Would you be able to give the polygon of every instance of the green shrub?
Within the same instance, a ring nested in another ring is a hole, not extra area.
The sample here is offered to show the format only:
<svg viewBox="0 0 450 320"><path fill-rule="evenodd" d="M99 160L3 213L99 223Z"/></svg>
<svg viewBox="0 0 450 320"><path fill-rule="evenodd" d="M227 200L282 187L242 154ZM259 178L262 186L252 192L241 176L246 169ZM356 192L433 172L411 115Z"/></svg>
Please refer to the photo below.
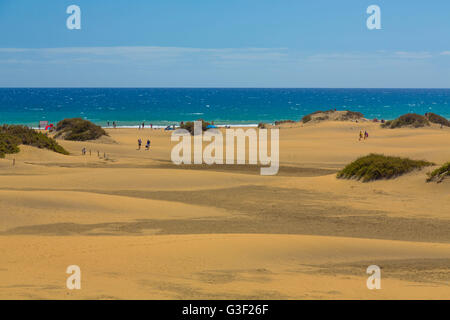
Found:
<svg viewBox="0 0 450 320"><path fill-rule="evenodd" d="M191 135L194 135L194 122L185 122L180 125L181 130L182 129L184 129L190 132ZM207 126L211 124L201 119L196 121L202 121L202 131L206 131Z"/></svg>
<svg viewBox="0 0 450 320"><path fill-rule="evenodd" d="M429 121L433 123L439 124L445 126L450 127L450 121L443 117L439 115L432 113L427 113L426 116Z"/></svg>
<svg viewBox="0 0 450 320"><path fill-rule="evenodd" d="M9 154L18 153L20 150L18 146L21 142L20 139L14 136L4 133L0 133L0 158L4 158L5 154Z"/></svg>
<svg viewBox="0 0 450 320"><path fill-rule="evenodd" d="M436 169L430 173L428 173L428 177L427 182L434 181L438 182L439 183L443 181L447 176L450 176L450 162L448 162L441 166L440 168Z"/></svg>
<svg viewBox="0 0 450 320"><path fill-rule="evenodd" d="M358 159L348 165L337 174L337 178L363 180L361 181L366 182L381 179L388 179L393 178L423 167L433 165L432 163L420 160L413 160L406 158L395 157L378 154L371 154L366 156L358 158Z"/></svg>
<svg viewBox="0 0 450 320"><path fill-rule="evenodd" d="M430 124L426 117L421 115L410 113L401 116L394 120L390 120L380 125L384 128L391 128L391 129L404 127L411 126L415 128L423 127L425 126L429 126Z"/></svg>
<svg viewBox="0 0 450 320"><path fill-rule="evenodd" d="M331 109L329 110L324 111L320 110L316 111L310 114L311 115L313 115L321 113L327 114L335 112L333 109Z"/></svg>
<svg viewBox="0 0 450 320"><path fill-rule="evenodd" d="M259 123L258 126L259 129L266 129L266 124L264 123Z"/></svg>
<svg viewBox="0 0 450 320"><path fill-rule="evenodd" d="M337 115L333 116L335 117L331 116L331 119L334 119L338 121L343 121L354 120L359 119L364 117L364 116L361 112L357 112L346 110L345 112L332 110L323 111L319 110L304 116L301 121L304 123L310 122L312 120L312 116L320 114L324 114L315 118L315 120L321 121L328 120L330 119L330 114L337 113Z"/></svg>
<svg viewBox="0 0 450 320"><path fill-rule="evenodd" d="M312 120L312 116L320 113L324 113L325 114L334 112L333 110L329 110L325 111L317 110L319 111L316 111L304 116L302 119L302 122L305 123L310 122Z"/></svg>
<svg viewBox="0 0 450 320"><path fill-rule="evenodd" d="M280 125L288 123L296 123L296 121L292 120L278 120L280 121L275 121L275 125Z"/></svg>
<svg viewBox="0 0 450 320"><path fill-rule="evenodd" d="M24 126L18 125L4 125L0 127L0 155L4 156L6 154L19 152L19 145L21 144L33 146L35 147L48 149L55 152L68 155L69 153L53 139L42 133Z"/></svg>
<svg viewBox="0 0 450 320"><path fill-rule="evenodd" d="M343 120L354 120L359 119L364 117L364 116L361 112L357 112L346 110L346 113L340 118Z"/></svg>
<svg viewBox="0 0 450 320"><path fill-rule="evenodd" d="M303 123L306 123L312 120L311 115L307 115L303 117L302 120Z"/></svg>
<svg viewBox="0 0 450 320"><path fill-rule="evenodd" d="M57 133L55 137L62 137L64 140L79 141L95 140L107 134L105 130L89 121L79 118L73 118L71 119L65 119L59 122L56 127L56 131Z"/></svg>

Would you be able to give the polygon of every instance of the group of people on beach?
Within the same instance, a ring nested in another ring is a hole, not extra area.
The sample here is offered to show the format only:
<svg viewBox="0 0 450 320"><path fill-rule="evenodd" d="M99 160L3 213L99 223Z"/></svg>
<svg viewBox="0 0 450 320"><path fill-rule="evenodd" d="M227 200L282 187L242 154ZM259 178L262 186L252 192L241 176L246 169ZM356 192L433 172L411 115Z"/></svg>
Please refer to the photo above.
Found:
<svg viewBox="0 0 450 320"><path fill-rule="evenodd" d="M145 149L148 150L150 149L150 145L151 143L150 139L147 139L147 143L146 144ZM140 137L138 140L138 150L141 150L142 144L142 140Z"/></svg>
<svg viewBox="0 0 450 320"><path fill-rule="evenodd" d="M143 124L139 124L139 130L145 128L145 122L141 123ZM112 123L112 127L115 128L117 127L117 125L116 121L113 121ZM107 121L107 127L110 127L110 121ZM153 129L153 124L147 125L151 128L149 129Z"/></svg>
<svg viewBox="0 0 450 320"><path fill-rule="evenodd" d="M142 125L139 125L139 130L142 129L146 128L145 127L145 123L143 121ZM149 125L150 129L153 129L153 125L151 124Z"/></svg>
<svg viewBox="0 0 450 320"><path fill-rule="evenodd" d="M359 134L359 141L368 139L369 135L367 131L363 131L365 132L363 133L362 129Z"/></svg>
<svg viewBox="0 0 450 320"><path fill-rule="evenodd" d="M87 155L87 151L86 147L83 147L81 151L81 152L83 156ZM101 157L100 152L101 151L97 150L97 156L100 158ZM103 152L103 158L106 159L107 159L106 152ZM92 151L90 148L89 152L89 156L92 156Z"/></svg>

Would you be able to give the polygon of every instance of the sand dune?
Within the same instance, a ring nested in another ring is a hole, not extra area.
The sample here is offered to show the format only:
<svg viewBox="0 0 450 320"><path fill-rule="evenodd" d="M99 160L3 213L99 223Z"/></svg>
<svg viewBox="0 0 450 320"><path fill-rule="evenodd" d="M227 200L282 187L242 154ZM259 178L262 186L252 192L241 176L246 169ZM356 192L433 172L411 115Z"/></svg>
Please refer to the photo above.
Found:
<svg viewBox="0 0 450 320"><path fill-rule="evenodd" d="M0 191L0 208L2 219L0 232L17 227L67 223L80 224L96 224L107 223L130 222L142 219L187 219L221 217L231 216L225 210L156 200L133 198L122 196L115 196L83 192L63 191L40 191L36 192L30 191Z"/></svg>
<svg viewBox="0 0 450 320"><path fill-rule="evenodd" d="M277 299L450 299L450 179L438 184L425 182L428 168L395 179L366 183L336 179L335 172L359 156L374 152L428 160L440 164L450 160L450 129L437 127L390 130L370 122L325 122L316 124L282 126L280 130L280 170L278 176L260 176L258 166L175 166L170 161L170 133L161 130L109 129L110 139L85 143L60 141L72 155L66 156L21 145L21 152L0 161L0 297L18 299L50 298L63 299L148 299L262 298ZM79 292L65 289L65 267L75 263L83 269L83 287ZM382 290L367 290L365 270L371 263L382 267ZM136 150L138 137L152 140L151 151ZM358 141L359 130L368 130L370 137L365 141ZM82 147L87 147L88 156L81 156Z"/></svg>
<svg viewBox="0 0 450 320"><path fill-rule="evenodd" d="M278 235L215 235L152 236L142 237L0 237L0 253L3 258L0 264L2 279L0 298L65 299L287 299L386 299L426 299L449 298L450 290L448 286L449 276L446 268L450 260L448 245L376 240L322 237ZM65 287L66 267L74 263L81 268L82 288L78 291L68 291ZM371 291L366 288L366 268L373 263L382 266L382 289ZM27 263L22 263L25 252Z"/></svg>

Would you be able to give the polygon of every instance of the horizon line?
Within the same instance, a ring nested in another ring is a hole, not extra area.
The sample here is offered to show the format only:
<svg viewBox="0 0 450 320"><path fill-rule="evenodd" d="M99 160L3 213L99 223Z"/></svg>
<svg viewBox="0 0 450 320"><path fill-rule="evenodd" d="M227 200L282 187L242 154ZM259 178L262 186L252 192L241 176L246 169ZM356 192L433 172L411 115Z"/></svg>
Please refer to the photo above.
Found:
<svg viewBox="0 0 450 320"><path fill-rule="evenodd" d="M373 89L380 90L450 90L450 87L219 87L195 86L191 87L187 86L172 86L174 87L166 86L151 86L147 87L141 86L132 87L120 86L105 87L101 86L64 86L60 87L54 86L43 87L35 86L22 86L18 87L0 87L0 89L326 89L337 90L348 89L369 90Z"/></svg>

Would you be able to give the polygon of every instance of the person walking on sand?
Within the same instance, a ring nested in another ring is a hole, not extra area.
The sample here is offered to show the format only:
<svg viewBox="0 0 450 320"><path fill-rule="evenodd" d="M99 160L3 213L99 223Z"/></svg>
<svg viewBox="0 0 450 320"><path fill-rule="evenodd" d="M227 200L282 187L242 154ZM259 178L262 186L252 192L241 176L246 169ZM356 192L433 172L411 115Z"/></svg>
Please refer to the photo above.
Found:
<svg viewBox="0 0 450 320"><path fill-rule="evenodd" d="M365 131L364 134L364 140L369 138L367 137L369 136L367 131Z"/></svg>
<svg viewBox="0 0 450 320"><path fill-rule="evenodd" d="M82 155L86 155L86 149L84 146L82 149Z"/></svg>
<svg viewBox="0 0 450 320"><path fill-rule="evenodd" d="M361 141L363 137L363 135L362 131L360 131L359 136L359 141Z"/></svg>
<svg viewBox="0 0 450 320"><path fill-rule="evenodd" d="M141 148L142 143L142 139L140 137L138 140L138 150L142 149Z"/></svg>
<svg viewBox="0 0 450 320"><path fill-rule="evenodd" d="M150 146L150 142L151 144L150 139L148 139L146 145L146 150L149 150Z"/></svg>

